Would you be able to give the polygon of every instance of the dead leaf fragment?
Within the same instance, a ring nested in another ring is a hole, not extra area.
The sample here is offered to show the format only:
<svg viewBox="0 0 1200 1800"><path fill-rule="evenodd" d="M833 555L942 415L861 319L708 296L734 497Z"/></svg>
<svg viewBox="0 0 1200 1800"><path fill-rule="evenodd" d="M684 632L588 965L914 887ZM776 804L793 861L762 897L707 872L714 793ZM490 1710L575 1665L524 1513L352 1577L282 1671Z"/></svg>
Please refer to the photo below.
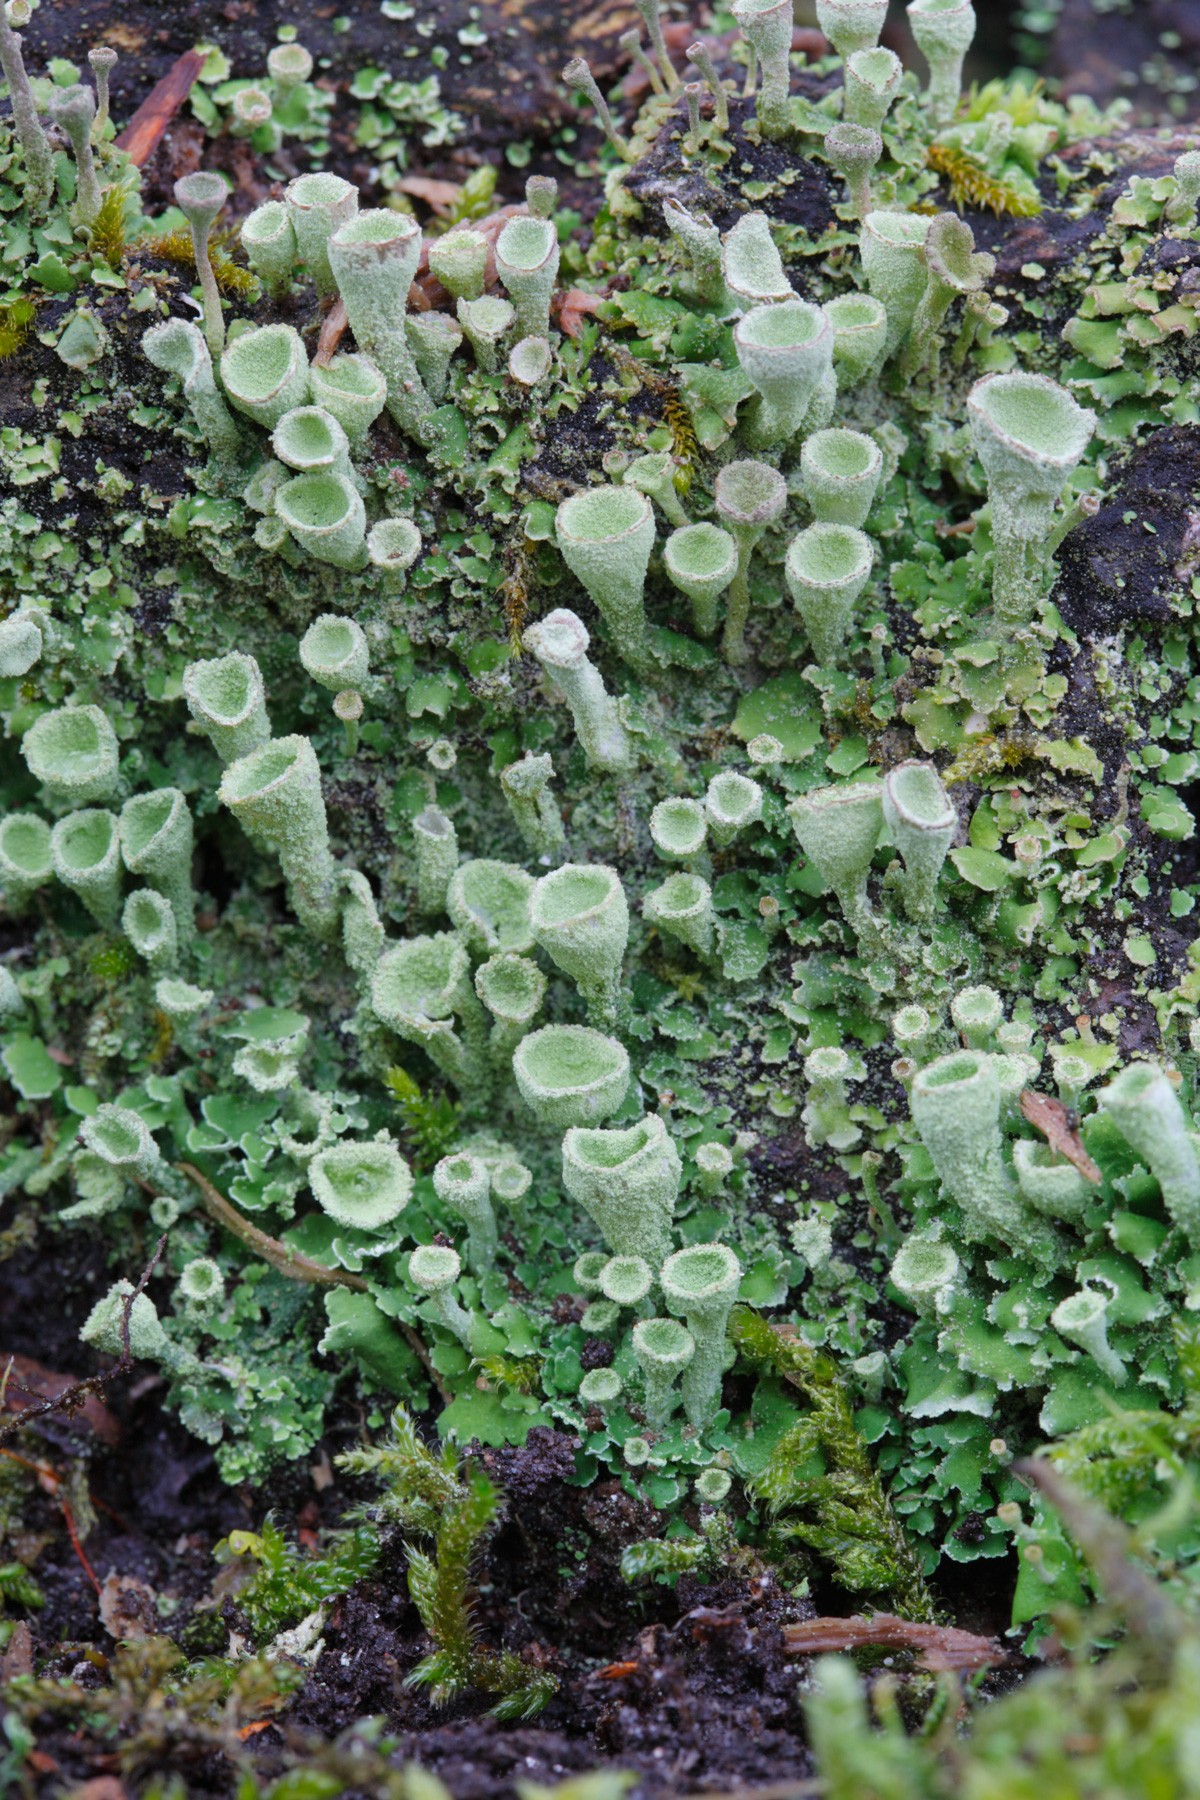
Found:
<svg viewBox="0 0 1200 1800"><path fill-rule="evenodd" d="M136 1577L110 1572L101 1585L98 1610L104 1627L116 1642L137 1642L157 1635L158 1629L154 1590Z"/></svg>
<svg viewBox="0 0 1200 1800"><path fill-rule="evenodd" d="M1043 1135L1054 1152L1065 1157L1087 1181L1097 1184L1102 1183L1102 1172L1083 1146L1077 1125L1073 1124L1067 1108L1058 1099L1026 1089L1021 1094L1020 1105L1023 1116Z"/></svg>

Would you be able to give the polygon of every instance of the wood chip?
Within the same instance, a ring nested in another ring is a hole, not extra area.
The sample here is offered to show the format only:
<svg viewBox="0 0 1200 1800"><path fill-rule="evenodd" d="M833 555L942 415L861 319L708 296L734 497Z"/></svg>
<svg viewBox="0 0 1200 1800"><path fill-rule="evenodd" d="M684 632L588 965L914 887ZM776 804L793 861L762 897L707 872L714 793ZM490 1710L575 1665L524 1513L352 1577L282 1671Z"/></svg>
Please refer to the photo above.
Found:
<svg viewBox="0 0 1200 1800"><path fill-rule="evenodd" d="M197 50L189 50L179 57L165 76L159 81L116 139L116 146L125 151L136 166L143 167L158 146L172 120L181 108L204 65L205 55Z"/></svg>
<svg viewBox="0 0 1200 1800"><path fill-rule="evenodd" d="M823 1617L784 1628L786 1646L793 1654L812 1655L843 1652L861 1648L888 1648L913 1651L921 1667L932 1672L977 1670L1006 1663L1010 1655L995 1641L961 1629L905 1620L893 1615L881 1613L868 1617L857 1615L846 1618Z"/></svg>
<svg viewBox="0 0 1200 1800"><path fill-rule="evenodd" d="M1083 1146L1077 1125L1072 1123L1072 1116L1060 1100L1027 1089L1022 1092L1020 1099L1021 1111L1026 1120L1045 1137L1051 1149L1068 1160L1087 1181L1098 1184L1103 1180L1102 1172Z"/></svg>

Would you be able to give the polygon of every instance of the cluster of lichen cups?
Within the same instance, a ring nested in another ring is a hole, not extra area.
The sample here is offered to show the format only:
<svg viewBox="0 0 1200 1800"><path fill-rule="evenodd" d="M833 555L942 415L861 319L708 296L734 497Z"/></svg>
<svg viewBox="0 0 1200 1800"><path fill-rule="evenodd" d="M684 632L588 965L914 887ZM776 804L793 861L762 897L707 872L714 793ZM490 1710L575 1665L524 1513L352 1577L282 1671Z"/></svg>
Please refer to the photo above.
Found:
<svg viewBox="0 0 1200 1800"><path fill-rule="evenodd" d="M841 405L870 418L874 381L936 373L950 308L963 304L954 361L963 362L986 310L993 258L976 251L969 225L957 216L902 212L872 205L869 178L884 149L880 130L903 81L898 59L877 45L885 7L829 0L818 9L822 29L845 60L844 119L825 138L824 154L847 178L864 288L818 306L795 294L763 213L750 211L722 236L706 219L668 198L662 212L688 269L691 288L701 306L733 321L733 341L750 397L738 416L738 435L746 450L773 460L735 459L716 474L713 520L690 520L675 490L668 457L634 459L618 483L574 495L558 508L557 537L562 555L597 607L617 651L643 672L648 658L644 590L655 549L654 503L671 529L660 554L663 571L692 604L697 634L715 633L724 595L724 654L731 663L745 661L750 566L755 544L785 521L790 491L801 491L813 521L787 543L787 584L818 664L836 663L873 567L874 547L863 530L884 473L885 439L832 424ZM1059 497L1088 444L1094 418L1046 377L1016 374L984 378L970 395L970 435L985 470L995 551L994 614L998 634L1013 634L1034 616L1055 541L1053 517ZM788 15L778 0L742 0L732 9L746 41L759 132L770 139L791 134ZM952 115L976 18L968 0L912 0L909 22L930 69L926 103L934 124ZM663 42L656 5L647 5L652 52L634 47L660 98L648 103L655 117L676 103L681 84ZM715 137L728 130L727 94L702 43L687 52L705 81L683 85L693 122L705 84L713 100ZM568 70L568 84L588 94L622 155L631 153L579 59ZM794 471L786 481L774 461Z"/></svg>

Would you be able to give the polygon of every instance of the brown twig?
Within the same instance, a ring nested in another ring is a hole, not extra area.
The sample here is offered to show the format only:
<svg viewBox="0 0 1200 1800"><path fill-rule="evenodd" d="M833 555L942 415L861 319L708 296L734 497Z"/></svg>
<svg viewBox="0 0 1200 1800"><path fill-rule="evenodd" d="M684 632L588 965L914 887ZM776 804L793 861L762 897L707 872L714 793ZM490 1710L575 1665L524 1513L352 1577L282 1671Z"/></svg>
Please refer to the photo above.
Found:
<svg viewBox="0 0 1200 1800"><path fill-rule="evenodd" d="M91 1395L101 1395L105 1386L115 1378L130 1371L134 1362L130 1342L130 1322L132 1310L137 1298L142 1294L153 1271L161 1257L167 1241L165 1235L160 1238L152 1256L135 1288L125 1298L122 1313L121 1334L122 1353L116 1364L108 1371L81 1379L37 1405L23 1408L8 1422L0 1426L0 1442L24 1427L56 1412L73 1413Z"/></svg>
<svg viewBox="0 0 1200 1800"><path fill-rule="evenodd" d="M136 166L143 167L159 144L169 125L188 96L204 64L204 53L193 49L180 56L135 112L115 141L118 148L124 150Z"/></svg>
<svg viewBox="0 0 1200 1800"><path fill-rule="evenodd" d="M222 1225L287 1278L319 1286L344 1286L360 1292L369 1292L368 1283L361 1277L348 1271L331 1269L305 1256L253 1225L213 1185L196 1166L188 1162L181 1162L176 1165L198 1188L205 1209L214 1220Z"/></svg>
<svg viewBox="0 0 1200 1800"><path fill-rule="evenodd" d="M344 301L339 296L330 307L321 324L317 348L313 360L316 365L324 367L331 361L348 326L348 320Z"/></svg>
<svg viewBox="0 0 1200 1800"><path fill-rule="evenodd" d="M1008 1653L992 1640L958 1628L907 1620L884 1612L869 1616L823 1617L784 1627L785 1646L792 1654L815 1655L871 1647L913 1650L925 1668L934 1671L972 1671L1007 1662Z"/></svg>
<svg viewBox="0 0 1200 1800"><path fill-rule="evenodd" d="M252 1224L213 1185L192 1163L181 1162L175 1166L198 1187L204 1207L211 1217L240 1239L248 1248L268 1262L287 1278L320 1286L344 1286L359 1292L370 1293L369 1284L361 1277L348 1271L331 1269L297 1252ZM396 1320L398 1326L446 1405L453 1397L443 1384L433 1365L428 1349L416 1331L404 1321Z"/></svg>

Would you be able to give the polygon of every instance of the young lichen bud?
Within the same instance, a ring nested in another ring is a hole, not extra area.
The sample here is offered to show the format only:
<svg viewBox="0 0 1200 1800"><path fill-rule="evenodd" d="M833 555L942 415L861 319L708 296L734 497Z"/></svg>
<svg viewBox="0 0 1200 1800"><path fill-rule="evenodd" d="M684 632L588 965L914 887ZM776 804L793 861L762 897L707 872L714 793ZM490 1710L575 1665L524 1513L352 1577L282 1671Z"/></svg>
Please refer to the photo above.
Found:
<svg viewBox="0 0 1200 1800"><path fill-rule="evenodd" d="M736 541L730 533L708 522L684 525L671 533L664 546L663 555L664 568L673 584L692 601L695 631L702 637L712 636L718 625L718 600L729 586L737 572L738 554Z"/></svg>
<svg viewBox="0 0 1200 1800"><path fill-rule="evenodd" d="M732 15L755 53L760 68L760 80L756 103L756 118L763 137L772 139L782 137L790 127L788 103L790 80L789 63L794 15L791 0L733 0Z"/></svg>
<svg viewBox="0 0 1200 1800"><path fill-rule="evenodd" d="M470 1349L470 1317L451 1291L461 1273L461 1260L457 1252L450 1246L424 1245L413 1251L408 1262L409 1279L418 1292L428 1297L441 1324L466 1347Z"/></svg>
<svg viewBox="0 0 1200 1800"><path fill-rule="evenodd" d="M552 858L564 842L565 836L561 815L552 793L553 763L549 754L536 755L528 753L519 761L511 764L500 773L501 786L515 822L528 849L537 857Z"/></svg>
<svg viewBox="0 0 1200 1800"><path fill-rule="evenodd" d="M615 703L605 689L601 676L587 656L590 640L582 621L567 609L557 609L524 632L523 645L542 665L570 708L577 736L589 765L605 772L624 772L631 760L629 741Z"/></svg>

